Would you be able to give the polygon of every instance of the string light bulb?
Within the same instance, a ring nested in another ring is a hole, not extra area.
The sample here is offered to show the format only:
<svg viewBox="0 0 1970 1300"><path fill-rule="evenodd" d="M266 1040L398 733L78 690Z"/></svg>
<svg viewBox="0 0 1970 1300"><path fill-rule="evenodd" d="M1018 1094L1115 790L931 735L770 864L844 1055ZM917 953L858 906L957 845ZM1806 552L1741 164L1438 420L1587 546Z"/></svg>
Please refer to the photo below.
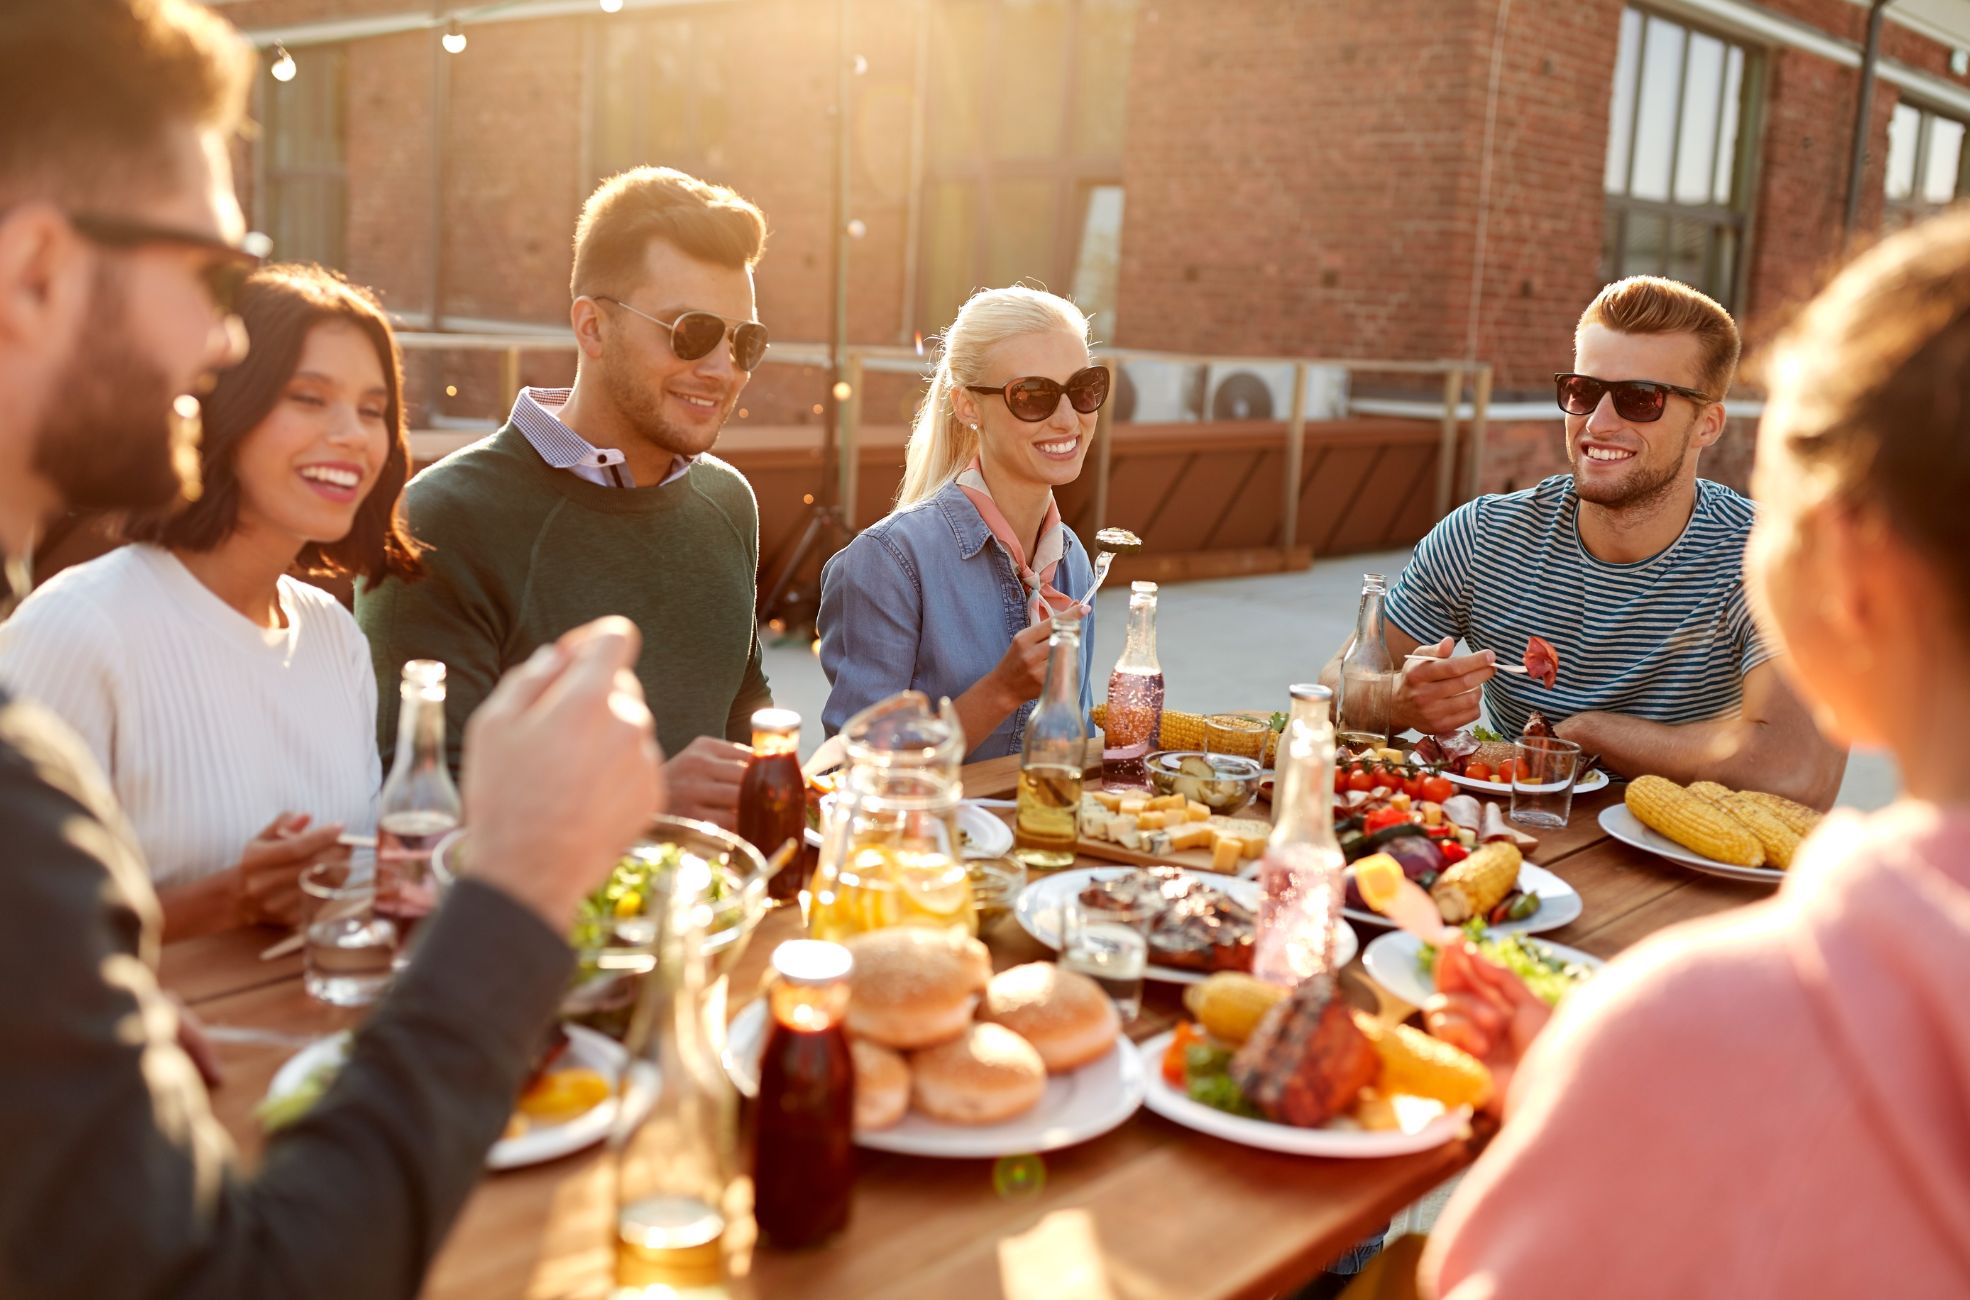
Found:
<svg viewBox="0 0 1970 1300"><path fill-rule="evenodd" d="M275 80L282 83L293 82L299 70L296 61L283 44L276 43L270 73Z"/></svg>
<svg viewBox="0 0 1970 1300"><path fill-rule="evenodd" d="M599 6L602 12L612 14L620 12L624 6L624 0L599 0Z"/></svg>
<svg viewBox="0 0 1970 1300"><path fill-rule="evenodd" d="M467 47L468 39L459 21L454 17L449 23L441 39L442 46L446 52L454 55L462 53Z"/></svg>

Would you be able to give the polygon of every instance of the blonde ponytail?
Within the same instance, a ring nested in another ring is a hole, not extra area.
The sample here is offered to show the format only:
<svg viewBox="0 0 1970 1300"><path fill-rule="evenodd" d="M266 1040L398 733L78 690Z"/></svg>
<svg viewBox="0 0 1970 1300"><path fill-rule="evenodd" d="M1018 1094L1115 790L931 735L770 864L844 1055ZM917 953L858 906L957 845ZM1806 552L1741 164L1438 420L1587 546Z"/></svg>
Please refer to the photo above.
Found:
<svg viewBox="0 0 1970 1300"><path fill-rule="evenodd" d="M1008 339L1062 329L1088 342L1089 320L1071 301L1042 290L1018 285L977 291L963 305L939 342L938 357L930 386L917 411L907 445L905 470L896 503L899 509L927 499L952 482L977 453L978 435L959 421L952 401L956 389L983 382L993 350Z"/></svg>

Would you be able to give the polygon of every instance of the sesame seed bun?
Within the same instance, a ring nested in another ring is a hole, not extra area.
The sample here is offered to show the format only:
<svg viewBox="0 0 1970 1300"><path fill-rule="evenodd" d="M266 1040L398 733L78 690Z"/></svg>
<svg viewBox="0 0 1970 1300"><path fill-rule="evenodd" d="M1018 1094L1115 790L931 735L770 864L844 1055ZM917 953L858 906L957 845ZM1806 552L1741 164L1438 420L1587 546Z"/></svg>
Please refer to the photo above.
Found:
<svg viewBox="0 0 1970 1300"><path fill-rule="evenodd" d="M933 1119L961 1125L989 1125L1018 1116L1036 1106L1046 1090L1046 1070L1038 1052L1020 1036L998 1024L973 1024L958 1039L913 1054L911 1061L912 1101L916 1108Z"/></svg>
<svg viewBox="0 0 1970 1300"><path fill-rule="evenodd" d="M912 1050L946 1042L962 1034L971 1021L976 1002L992 975L989 953L977 939L920 927L894 927L850 937L845 943L854 955L847 1029L852 1036L898 1050Z"/></svg>
<svg viewBox="0 0 1970 1300"><path fill-rule="evenodd" d="M1052 963L1033 962L1002 971L991 980L978 1013L980 1020L1001 1025L1024 1037L1037 1050L1049 1073L1063 1073L1095 1061L1110 1052L1120 1033L1120 1018L1112 1001L1094 980L1077 972L1064 970Z"/></svg>
<svg viewBox="0 0 1970 1300"><path fill-rule="evenodd" d="M908 1109L910 1094L910 1076L908 1064L900 1053L870 1042L855 1040L850 1043L854 1071L854 1126L859 1131L870 1131L888 1128L899 1122Z"/></svg>

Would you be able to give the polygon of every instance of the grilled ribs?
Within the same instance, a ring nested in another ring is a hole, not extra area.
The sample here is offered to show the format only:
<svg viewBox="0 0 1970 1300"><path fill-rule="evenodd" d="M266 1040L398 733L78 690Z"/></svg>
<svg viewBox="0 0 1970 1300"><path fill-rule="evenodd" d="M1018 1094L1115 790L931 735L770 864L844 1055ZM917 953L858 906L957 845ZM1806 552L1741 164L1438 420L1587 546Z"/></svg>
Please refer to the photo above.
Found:
<svg viewBox="0 0 1970 1300"><path fill-rule="evenodd" d="M1361 1091L1377 1079L1380 1067L1374 1049L1358 1028L1333 979L1317 977L1303 981L1293 993L1270 1009L1248 1042L1234 1055L1229 1072L1246 1096L1269 1120L1303 1127L1317 1127L1353 1105Z"/></svg>

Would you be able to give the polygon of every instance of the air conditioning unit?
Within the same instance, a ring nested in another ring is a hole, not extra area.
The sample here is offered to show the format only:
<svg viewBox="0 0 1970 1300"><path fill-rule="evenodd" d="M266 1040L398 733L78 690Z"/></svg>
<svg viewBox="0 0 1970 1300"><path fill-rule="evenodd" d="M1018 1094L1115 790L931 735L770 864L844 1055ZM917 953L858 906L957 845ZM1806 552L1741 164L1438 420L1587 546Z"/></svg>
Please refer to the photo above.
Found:
<svg viewBox="0 0 1970 1300"><path fill-rule="evenodd" d="M1143 423L1244 420L1284 421L1291 416L1294 365L1285 362L1267 363L1222 362L1205 365L1152 360L1127 362L1121 369L1115 419ZM1316 366L1308 368L1305 413L1309 420L1340 419L1346 412L1349 373L1342 367Z"/></svg>

